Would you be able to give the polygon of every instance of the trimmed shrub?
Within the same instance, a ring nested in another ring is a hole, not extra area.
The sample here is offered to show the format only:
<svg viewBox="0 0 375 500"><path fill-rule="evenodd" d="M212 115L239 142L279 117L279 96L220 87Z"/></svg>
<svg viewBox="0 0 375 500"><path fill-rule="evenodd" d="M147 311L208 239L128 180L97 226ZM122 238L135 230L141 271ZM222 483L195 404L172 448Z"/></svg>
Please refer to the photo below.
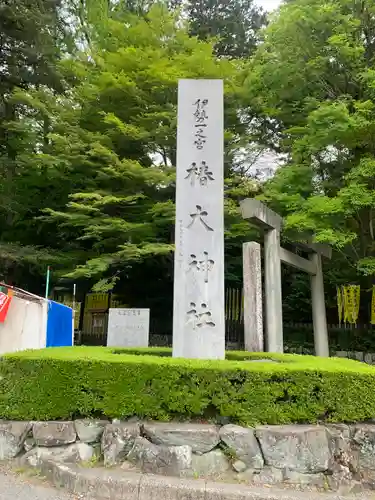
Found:
<svg viewBox="0 0 375 500"><path fill-rule="evenodd" d="M249 425L297 423L322 421L335 422L363 421L375 417L375 368L352 360L306 356L260 353L228 352L229 359L224 361L189 360L165 357L166 349L147 350L160 355L133 355L146 350L125 350L101 347L74 347L70 348L50 348L37 351L26 351L4 356L0 362L0 418L16 420L51 420L102 416L125 419L135 415L141 418L167 421L171 419L194 419L220 421L225 417L231 421ZM275 362L259 361L266 358Z"/></svg>

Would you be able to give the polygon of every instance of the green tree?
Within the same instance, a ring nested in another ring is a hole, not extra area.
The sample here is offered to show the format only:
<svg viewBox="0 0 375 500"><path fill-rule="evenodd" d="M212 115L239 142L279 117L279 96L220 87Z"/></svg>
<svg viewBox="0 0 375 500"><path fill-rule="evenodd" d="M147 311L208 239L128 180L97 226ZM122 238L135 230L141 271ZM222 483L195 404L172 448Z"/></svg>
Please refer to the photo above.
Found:
<svg viewBox="0 0 375 500"><path fill-rule="evenodd" d="M280 12L266 30L264 43L258 50L247 79L248 93L252 107L258 110L258 125L265 142L276 150L284 152L287 158L286 166L280 169L266 187L265 199L286 216L286 229L302 238L305 233L315 233L316 240L332 244L340 254L341 276L348 276L348 269L352 269L351 276L355 277L357 272L370 277L361 281L366 285L372 282L371 275L375 275L374 240L375 177L374 135L375 119L375 73L373 67L375 52L375 6L371 0L294 0L281 8Z"/></svg>
<svg viewBox="0 0 375 500"><path fill-rule="evenodd" d="M241 59L251 55L259 41L259 32L266 22L266 16L263 10L252 0L189 0L185 2L181 0L123 0L119 2L109 2L110 10L123 14L127 11L142 16L146 16L154 5L162 5L172 12L178 11L180 15L180 22L189 21L189 34L203 40L215 39L215 55Z"/></svg>
<svg viewBox="0 0 375 500"><path fill-rule="evenodd" d="M39 165L29 163L29 155L37 149L42 152L48 144L48 134L50 130L50 124L46 115L36 125L32 115L26 107L15 98L15 93L44 88L57 95L63 91L63 85L58 69L58 62L70 40L65 24L60 15L61 7L59 0L4 0L0 5L0 195L0 272L9 282L18 279L15 273L17 265L26 261L31 271L38 273L38 264L47 257L48 252L31 247L38 238L34 236L38 231L35 224L27 225L26 220L32 221L34 207L41 204L46 195L36 186L43 175Z"/></svg>
<svg viewBox="0 0 375 500"><path fill-rule="evenodd" d="M2 256L7 268L6 276L40 294L43 282L42 272L48 263L53 265L53 277L68 276L81 281L80 287L110 289L116 284L128 304L149 306L163 314L171 308L173 272L174 212L174 170L175 164L177 83L179 78L225 78L225 123L226 217L227 277L235 285L241 272L241 244L250 229L238 214L238 199L257 193L257 186L240 173L239 151L248 143L245 134L247 127L240 112L243 61L216 58L213 44L190 36L187 26L182 24L178 12L170 15L162 5L154 6L148 14L136 15L118 4L106 3L107 9L97 9L100 2L76 2L64 3L64 13L72 22L71 31L79 50L64 47L62 38L52 40L51 71L58 76L59 89L48 83L17 85L9 91L6 101L18 111L15 119L7 123L8 130L14 130L17 137L16 157L17 173L12 180L12 222L2 224ZM11 206L4 201L4 210Z"/></svg>
<svg viewBox="0 0 375 500"><path fill-rule="evenodd" d="M65 79L77 83L67 96L56 101L50 93L34 92L18 94L17 98L33 112L36 122L41 112L47 114L53 127L49 135L49 146L42 152L35 151L31 160L41 162L45 167L47 176L56 175L57 192L54 185L51 193L59 193L60 209L51 201L43 204L46 214L39 220L45 232L54 233L48 246L70 258L69 268L74 270L71 276L99 281L102 286L104 277L112 284L119 278L130 277L136 269L138 276L130 279L139 280L140 264L148 269L151 264L167 269L166 274L172 276L174 228L174 169L175 163L177 83L179 78L209 77L226 79L226 92L230 106L226 117L227 125L226 140L228 145L227 168L230 172L231 151L236 149L242 128L241 121L235 110L241 64L226 60L217 60L213 53L212 44L190 37L186 29L177 25L175 17L156 5L145 18L123 12L122 17L108 18L101 39L97 39L90 49L91 60L87 62L83 53L80 58L67 60L63 63Z"/></svg>
<svg viewBox="0 0 375 500"><path fill-rule="evenodd" d="M255 4L254 0L189 0L186 5L185 10L190 23L190 33L195 36L203 40L211 38L216 38L215 51L217 55L233 58L240 58L247 57L252 54L259 40L259 31L264 25L266 21L265 13Z"/></svg>

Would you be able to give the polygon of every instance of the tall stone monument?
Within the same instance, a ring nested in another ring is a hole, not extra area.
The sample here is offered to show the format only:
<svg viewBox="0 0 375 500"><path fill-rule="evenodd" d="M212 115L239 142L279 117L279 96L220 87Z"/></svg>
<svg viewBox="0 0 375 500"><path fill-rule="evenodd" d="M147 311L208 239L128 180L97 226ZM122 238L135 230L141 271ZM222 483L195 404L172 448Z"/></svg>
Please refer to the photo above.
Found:
<svg viewBox="0 0 375 500"><path fill-rule="evenodd" d="M223 82L219 80L180 80L178 94L176 201L173 337L173 357L210 359L225 359L224 276L224 233L223 208Z"/></svg>

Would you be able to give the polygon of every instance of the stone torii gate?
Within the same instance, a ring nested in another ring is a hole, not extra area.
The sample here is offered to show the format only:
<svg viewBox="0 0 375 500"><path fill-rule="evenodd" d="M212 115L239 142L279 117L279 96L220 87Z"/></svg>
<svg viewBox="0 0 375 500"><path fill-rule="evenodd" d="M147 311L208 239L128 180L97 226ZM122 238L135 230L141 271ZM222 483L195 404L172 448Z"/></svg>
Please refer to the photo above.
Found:
<svg viewBox="0 0 375 500"><path fill-rule="evenodd" d="M282 217L258 200L247 198L240 203L243 218L253 223L264 230L265 319L266 347L268 352L283 352L283 332L281 278L281 261L309 274L311 281L312 309L315 351L315 355L329 357L328 331L327 327L322 266L322 257L330 259L332 252L329 245L296 243L295 246L308 254L308 259L302 257L281 247L280 242L280 234L282 226ZM244 310L245 342L245 349L251 351L264 351L263 330L261 260L261 247L256 241L243 244Z"/></svg>

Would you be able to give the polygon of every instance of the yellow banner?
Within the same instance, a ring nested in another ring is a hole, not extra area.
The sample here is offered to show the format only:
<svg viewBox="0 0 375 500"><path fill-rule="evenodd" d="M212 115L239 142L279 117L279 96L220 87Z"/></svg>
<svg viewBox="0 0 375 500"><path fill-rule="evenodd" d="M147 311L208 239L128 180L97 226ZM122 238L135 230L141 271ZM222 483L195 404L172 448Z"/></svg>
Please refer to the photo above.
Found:
<svg viewBox="0 0 375 500"><path fill-rule="evenodd" d="M346 323L355 324L357 321L359 313L360 297L360 285L344 285L342 288L342 295L344 314L344 322Z"/></svg>
<svg viewBox="0 0 375 500"><path fill-rule="evenodd" d="M371 312L371 324L375 325L375 284L372 289L372 295Z"/></svg>
<svg viewBox="0 0 375 500"><path fill-rule="evenodd" d="M338 313L339 323L340 325L343 319L344 306L342 289L339 287L337 287L337 301Z"/></svg>
<svg viewBox="0 0 375 500"><path fill-rule="evenodd" d="M109 305L109 294L107 293L91 293L86 295L85 308L87 310L95 311L100 310L104 310L108 309Z"/></svg>

